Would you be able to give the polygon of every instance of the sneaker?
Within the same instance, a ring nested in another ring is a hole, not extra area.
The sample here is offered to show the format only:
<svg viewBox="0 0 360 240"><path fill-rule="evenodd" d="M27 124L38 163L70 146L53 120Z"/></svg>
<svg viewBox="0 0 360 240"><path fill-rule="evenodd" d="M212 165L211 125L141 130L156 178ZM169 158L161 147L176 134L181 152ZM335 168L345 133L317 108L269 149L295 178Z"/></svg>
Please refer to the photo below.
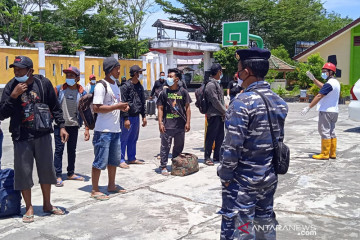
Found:
<svg viewBox="0 0 360 240"><path fill-rule="evenodd" d="M161 168L161 174L165 176L169 176L170 173L168 172L167 168L163 168L162 170Z"/></svg>

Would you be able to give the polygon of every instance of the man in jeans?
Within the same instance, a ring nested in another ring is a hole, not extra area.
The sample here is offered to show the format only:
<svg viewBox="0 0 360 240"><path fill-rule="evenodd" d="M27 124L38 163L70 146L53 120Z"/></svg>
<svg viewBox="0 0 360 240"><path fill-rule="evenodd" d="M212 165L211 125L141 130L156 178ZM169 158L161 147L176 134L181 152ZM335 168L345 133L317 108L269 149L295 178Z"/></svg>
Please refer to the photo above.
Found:
<svg viewBox="0 0 360 240"><path fill-rule="evenodd" d="M23 222L29 223L34 221L34 211L31 200L31 189L34 184L32 179L33 163L35 158L37 170L43 196L43 211L47 213L58 215L63 215L64 211L59 208L52 206L50 199L51 191L51 184L56 184L56 178L53 161L51 130L45 131L36 130L35 113L34 109L37 103L44 103L48 105L52 116L59 127L60 136L63 143L67 142L68 134L65 129L63 115L62 111L56 97L54 89L50 81L46 78L40 75L33 75L34 70L32 60L25 56L17 56L9 68L14 68L14 73L15 77L8 82L5 87L2 96L0 106L0 120L10 117L10 125L9 129L12 134L12 138L14 145L14 170L15 172L14 185L15 190L20 190L26 205L26 212L23 216Z"/></svg>
<svg viewBox="0 0 360 240"><path fill-rule="evenodd" d="M94 111L98 114L95 125L93 141L95 157L92 167L92 188L91 197L97 200L107 200L110 198L101 192L98 187L101 170L108 169L108 192L122 193L127 192L122 188L118 188L115 184L116 169L120 162L121 153L120 132L120 110L127 112L129 108L127 103L121 103L121 97L120 90L115 81L119 78L120 72L120 64L115 58L109 57L104 60L103 67L106 77L101 83L97 83L95 88L93 102Z"/></svg>
<svg viewBox="0 0 360 240"><path fill-rule="evenodd" d="M139 135L140 122L139 115L141 115L142 119L142 125L144 128L147 124L146 115L146 101L144 93L144 89L140 82L143 78L142 72L146 70L141 68L137 65L135 65L130 68L130 73L131 79L126 82L121 88L122 97L122 101L129 103L130 111L121 113L121 130L122 134L121 141L121 162L119 167L124 168L129 168L125 161L125 152L127 152L128 162L130 164L143 164L143 161L137 160L136 157L136 146Z"/></svg>
<svg viewBox="0 0 360 240"><path fill-rule="evenodd" d="M215 164L212 162L215 161L219 161L220 155L220 148L224 138L224 119L226 110L224 101L223 90L220 85L220 80L222 77L222 68L220 64L213 64L210 70L211 72L211 76L208 81L205 88L205 96L209 106L206 114L207 118L208 124L205 142L205 152L204 157L206 165L212 166ZM213 155L213 161L210 157L212 152L212 147L215 140L215 147Z"/></svg>
<svg viewBox="0 0 360 240"><path fill-rule="evenodd" d="M67 180L75 180L84 181L83 177L75 174L75 164L77 140L78 136L78 131L82 124L82 120L80 115L78 111L78 105L80 98L86 94L82 86L78 83L80 79L80 71L75 67L72 66L62 71L66 74L66 81L63 85L58 85L55 89L58 99L60 105L63 111L63 115L65 122L65 128L69 135L69 139L67 143L68 164L67 171ZM61 143L60 131L59 127L55 124L54 131L55 146L54 163L57 179L56 187L63 187L62 172L62 160L64 148L65 144Z"/></svg>
<svg viewBox="0 0 360 240"><path fill-rule="evenodd" d="M191 114L190 107L191 99L188 92L184 88L177 86L182 74L176 69L169 69L168 73L167 83L168 87L161 92L157 102L158 110L159 114L158 118L159 124L159 129L161 134L160 165L161 174L165 176L170 175L167 169L168 155L171 147L172 139L174 139L174 143L172 157L175 158L183 151L185 138L185 132L190 131L190 124Z"/></svg>

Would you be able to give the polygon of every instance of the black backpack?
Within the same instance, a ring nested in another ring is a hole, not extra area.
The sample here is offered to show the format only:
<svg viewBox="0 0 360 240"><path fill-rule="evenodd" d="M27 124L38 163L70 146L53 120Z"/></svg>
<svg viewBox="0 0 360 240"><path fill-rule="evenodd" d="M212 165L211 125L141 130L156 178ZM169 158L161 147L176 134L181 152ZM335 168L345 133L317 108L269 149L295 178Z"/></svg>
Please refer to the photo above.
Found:
<svg viewBox="0 0 360 240"><path fill-rule="evenodd" d="M203 83L199 88L195 90L195 95L196 99L195 106L199 109L200 113L205 114L206 114L208 109L208 104L205 95L205 88L207 83Z"/></svg>
<svg viewBox="0 0 360 240"><path fill-rule="evenodd" d="M93 112L93 100L94 94L92 93L87 93L87 94L81 97L79 101L78 108L79 113L81 117L84 122L85 126L92 130L95 128L95 124L97 116L97 114ZM107 84L103 81L105 80L100 80L95 84L102 83L105 89L105 95L107 92Z"/></svg>

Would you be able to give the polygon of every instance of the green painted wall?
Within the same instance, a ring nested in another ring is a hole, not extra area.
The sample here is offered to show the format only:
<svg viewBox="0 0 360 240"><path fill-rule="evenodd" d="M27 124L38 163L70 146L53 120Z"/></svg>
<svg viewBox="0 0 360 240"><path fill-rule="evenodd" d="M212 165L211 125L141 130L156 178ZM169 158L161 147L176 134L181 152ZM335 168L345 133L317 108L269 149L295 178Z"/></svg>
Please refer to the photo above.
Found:
<svg viewBox="0 0 360 240"><path fill-rule="evenodd" d="M351 42L350 61L350 77L349 81L350 85L351 85L355 84L358 79L360 79L360 46L354 46L354 37L356 36L360 36L360 25L351 30Z"/></svg>

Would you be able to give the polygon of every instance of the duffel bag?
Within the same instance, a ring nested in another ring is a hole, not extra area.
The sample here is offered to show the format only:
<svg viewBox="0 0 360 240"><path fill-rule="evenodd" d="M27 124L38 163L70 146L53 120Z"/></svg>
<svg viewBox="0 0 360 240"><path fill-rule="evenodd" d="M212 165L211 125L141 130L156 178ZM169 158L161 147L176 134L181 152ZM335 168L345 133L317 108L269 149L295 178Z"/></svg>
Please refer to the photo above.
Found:
<svg viewBox="0 0 360 240"><path fill-rule="evenodd" d="M18 191L14 190L14 170L12 169L3 169L1 170L0 171L0 217L6 217L14 215L20 215L21 209L21 196L20 191Z"/></svg>
<svg viewBox="0 0 360 240"><path fill-rule="evenodd" d="M176 157L177 158L172 159L172 169L171 174L177 176L185 176L199 171L198 157L196 155L188 153L183 153Z"/></svg>

